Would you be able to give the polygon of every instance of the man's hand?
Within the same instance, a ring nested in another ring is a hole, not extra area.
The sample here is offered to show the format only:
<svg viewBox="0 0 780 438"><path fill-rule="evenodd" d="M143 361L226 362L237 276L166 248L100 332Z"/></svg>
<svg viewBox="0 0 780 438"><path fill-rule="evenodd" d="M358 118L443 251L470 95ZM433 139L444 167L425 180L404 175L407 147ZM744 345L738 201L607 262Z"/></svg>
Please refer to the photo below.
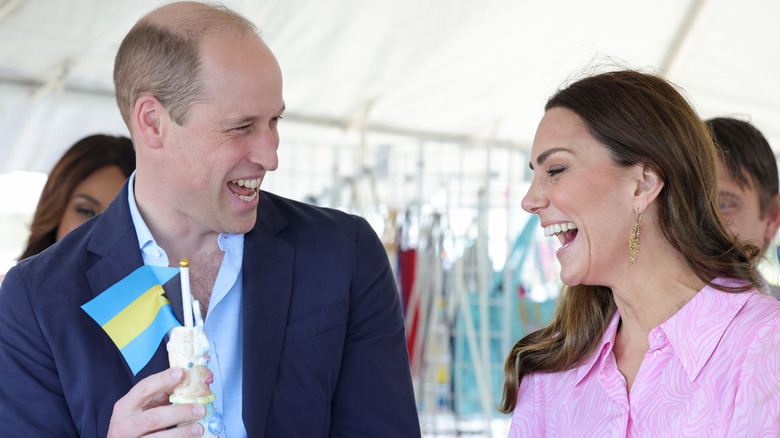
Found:
<svg viewBox="0 0 780 438"><path fill-rule="evenodd" d="M172 426L200 419L206 414L205 406L198 404L189 404L171 405L168 398L175 386L183 380L185 374L181 368L172 368L147 377L139 382L123 397L115 403L108 431L108 437L118 438L148 436L161 437L200 437L204 433L201 425L198 422L167 430Z"/></svg>

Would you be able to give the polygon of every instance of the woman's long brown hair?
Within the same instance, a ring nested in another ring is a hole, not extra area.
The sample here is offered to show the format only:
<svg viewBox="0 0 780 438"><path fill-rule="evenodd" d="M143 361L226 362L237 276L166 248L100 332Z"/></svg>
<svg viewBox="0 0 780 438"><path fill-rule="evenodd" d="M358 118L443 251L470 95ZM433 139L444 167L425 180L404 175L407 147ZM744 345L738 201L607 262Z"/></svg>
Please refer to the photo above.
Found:
<svg viewBox="0 0 780 438"><path fill-rule="evenodd" d="M20 258L21 260L39 253L55 243L58 227L75 188L90 175L100 168L112 165L118 166L124 175L129 177L135 168L135 155L132 142L129 138L104 135L87 136L75 143L61 158L51 171L42 191L31 225L31 233L27 245Z"/></svg>
<svg viewBox="0 0 780 438"><path fill-rule="evenodd" d="M758 286L758 275L753 261L760 253L759 247L737 241L723 223L718 206L716 151L708 130L684 97L669 83L658 76L627 70L599 74L582 79L557 92L546 104L545 110L560 107L572 110L584 120L591 134L607 148L615 164L628 166L640 163L655 171L665 183L658 197L659 224L665 238L682 255L693 272L704 282L726 292L740 292ZM562 289L554 317L548 325L527 335L516 343L506 359L504 391L500 411L507 414L514 410L523 377L533 372L554 372L572 369L593 354L616 310L616 306L611 289L601 286L578 285ZM744 280L744 286L724 287L711 283L717 276Z"/></svg>

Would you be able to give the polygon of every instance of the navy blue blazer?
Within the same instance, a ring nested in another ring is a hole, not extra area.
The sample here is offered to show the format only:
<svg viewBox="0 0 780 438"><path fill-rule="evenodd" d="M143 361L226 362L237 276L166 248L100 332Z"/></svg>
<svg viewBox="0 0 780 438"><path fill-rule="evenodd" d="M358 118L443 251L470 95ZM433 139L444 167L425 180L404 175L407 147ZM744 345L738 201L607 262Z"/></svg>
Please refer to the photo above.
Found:
<svg viewBox="0 0 780 438"><path fill-rule="evenodd" d="M405 342L403 319L394 278L381 242L364 219L335 210L318 208L260 191L257 224L245 235L243 269L243 420L250 437L420 437L420 432ZM142 378L168 368L167 353L162 343L147 366L134 377L114 344L102 329L80 307L143 264L127 201L127 183L107 210L91 220L42 253L19 263L8 272L0 287L0 401L3 436L106 436L114 403Z"/></svg>

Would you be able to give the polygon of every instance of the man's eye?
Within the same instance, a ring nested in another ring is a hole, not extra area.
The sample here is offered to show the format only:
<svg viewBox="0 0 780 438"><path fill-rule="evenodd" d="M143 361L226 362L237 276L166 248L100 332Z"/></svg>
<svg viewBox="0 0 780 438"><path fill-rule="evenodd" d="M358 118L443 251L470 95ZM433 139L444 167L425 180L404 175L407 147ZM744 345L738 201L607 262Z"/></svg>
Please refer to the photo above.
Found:
<svg viewBox="0 0 780 438"><path fill-rule="evenodd" d="M734 209L738 208L736 203L732 200L727 199L725 200L720 200L719 203L719 207L721 211L733 210Z"/></svg>
<svg viewBox="0 0 780 438"><path fill-rule="evenodd" d="M231 131L236 132L244 132L250 128L252 126L249 124L241 126L240 127L232 128Z"/></svg>

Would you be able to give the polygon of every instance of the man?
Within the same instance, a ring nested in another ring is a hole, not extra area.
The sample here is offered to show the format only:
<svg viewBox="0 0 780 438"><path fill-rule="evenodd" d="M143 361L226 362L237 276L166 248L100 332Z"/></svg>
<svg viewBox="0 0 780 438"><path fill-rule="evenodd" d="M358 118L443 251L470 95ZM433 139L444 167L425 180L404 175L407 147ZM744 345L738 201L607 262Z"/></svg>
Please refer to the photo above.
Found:
<svg viewBox="0 0 780 438"><path fill-rule="evenodd" d="M775 156L765 137L750 123L732 118L713 118L705 122L712 133L720 158L718 183L720 195L721 212L735 235L760 247L766 252L780 225L780 195L778 191L778 173ZM765 281L765 291L780 299L780 288Z"/></svg>
<svg viewBox="0 0 780 438"><path fill-rule="evenodd" d="M18 264L8 274L0 290L0 398L6 430L17 436L139 436L164 431L172 436L200 436L204 429L197 423L164 430L203 417L205 409L199 404L169 405L168 396L183 377L181 368L169 368L164 344L135 376L103 329L79 308L142 265L177 266L180 259L189 258L192 294L201 304L209 339L215 403L225 416L222 436L317 437L414 437L420 434L405 345L403 321L393 275L381 243L365 220L332 210L315 208L258 190L266 172L277 169L278 123L284 110L280 67L249 21L223 8L183 1L158 8L140 20L127 35L117 54L114 76L118 106L132 136L137 154L137 170L108 209L42 254Z"/></svg>

